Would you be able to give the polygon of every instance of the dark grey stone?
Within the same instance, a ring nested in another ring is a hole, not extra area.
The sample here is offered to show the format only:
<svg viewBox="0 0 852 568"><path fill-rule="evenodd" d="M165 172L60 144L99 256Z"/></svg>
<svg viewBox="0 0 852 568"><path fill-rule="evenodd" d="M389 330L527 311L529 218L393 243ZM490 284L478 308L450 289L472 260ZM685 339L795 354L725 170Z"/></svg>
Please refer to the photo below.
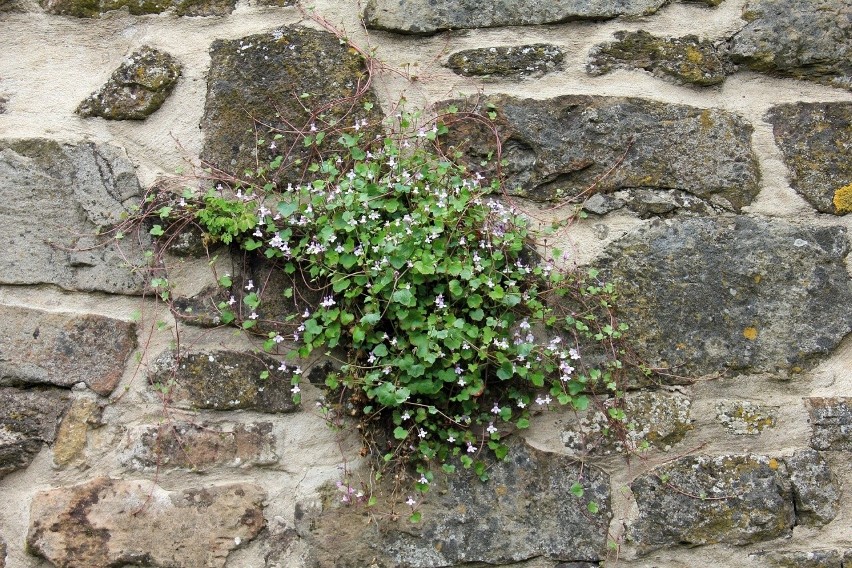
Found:
<svg viewBox="0 0 852 568"><path fill-rule="evenodd" d="M850 249L845 228L796 226L781 220L735 216L710 218L704 217L656 221L640 226L609 246L599 261L605 279L615 283L619 291L619 318L630 326L632 345L651 367L672 369L678 375L700 375L721 372L766 372L790 375L810 367L819 357L830 353L852 328L852 312L845 308L852 303L852 290L844 261Z"/></svg>
<svg viewBox="0 0 852 568"><path fill-rule="evenodd" d="M276 156L285 155L281 168L268 174L276 182L301 182L305 165L293 164L297 160L309 161L313 153L291 131L298 129L308 132L311 124L322 130L333 132L343 129L354 135L356 121L361 132L373 132L382 115L369 83L362 57L349 49L334 34L301 27L285 27L269 33L249 36L238 40L217 40L212 44L207 96L201 126L205 135L202 158L217 169L240 176L247 170L256 170L259 164L264 167ZM365 110L364 103L374 103L372 111ZM264 144L259 147L257 139L264 139ZM275 133L284 137L273 141Z"/></svg>
<svg viewBox="0 0 852 568"><path fill-rule="evenodd" d="M45 443L52 443L55 439L57 427L69 403L69 392L56 389L23 389L0 387L0 478L14 471L28 467ZM6 554L0 554L0 558L4 558Z"/></svg>
<svg viewBox="0 0 852 568"><path fill-rule="evenodd" d="M144 45L127 58L113 74L104 86L81 103L77 110L78 114L85 117L97 116L113 120L143 120L160 108L172 91L180 74L180 64L169 54Z"/></svg>
<svg viewBox="0 0 852 568"><path fill-rule="evenodd" d="M293 323L294 318L302 322L305 311L312 311L320 300L319 294L302 285L293 277L261 257L254 257L247 260L244 267L234 262L235 272L230 276L233 284L229 289L218 286L210 286L191 297L177 297L174 304L176 317L188 325L207 327L221 325L221 304L234 301L226 307L244 320L250 316L251 311L242 300L249 294L254 292L262 302L258 308L255 330L264 334L274 331L289 341L296 341L294 332L298 325ZM293 294L287 297L282 292L292 288ZM250 281L252 285L252 290L245 289Z"/></svg>
<svg viewBox="0 0 852 568"><path fill-rule="evenodd" d="M705 109L633 98L582 96L565 96L544 100L522 99L501 95L453 102L459 109L493 115L493 126L499 134L505 164L502 169L507 191L537 199L566 199L580 202L596 193L607 193L619 190L680 190L720 208L738 210L752 201L759 191L759 169L750 144L751 126L736 115L717 109ZM471 169L492 176L496 174L496 157L483 167L481 163L496 147L492 126L466 119L460 114L457 120L448 119L450 130L445 142L462 151Z"/></svg>
<svg viewBox="0 0 852 568"><path fill-rule="evenodd" d="M603 20L623 16L636 16L652 14L669 0L624 0L617 2L605 0L567 0L556 2L549 0L503 0L488 2L473 0L368 0L365 6L363 17L368 28L385 30L408 34L430 34L449 29L480 28L547 24L579 20Z"/></svg>
<svg viewBox="0 0 852 568"><path fill-rule="evenodd" d="M608 525L611 517L608 475L589 464L583 466L571 458L536 450L520 441L511 441L507 460L493 464L489 469L490 480L483 484L469 471L462 470L448 477L437 473L430 490L417 506L423 518L418 524L409 523L405 511L397 511L404 517L397 522L382 514L381 531L372 523L363 523L363 513L358 507L342 508L336 506L314 515L300 507L296 511L297 529L302 537L308 539L317 566L352 568L376 565L400 568L433 568L481 562L490 565L504 565L539 557L565 561L597 561L605 556ZM576 481L582 484L585 494L579 499L569 491ZM597 503L600 512L592 514L587 509L589 501ZM346 535L346 546L340 546L340 535ZM379 510L386 505L378 503Z"/></svg>
<svg viewBox="0 0 852 568"><path fill-rule="evenodd" d="M149 382L165 392L170 401L179 407L199 409L224 410L242 409L268 413L283 413L295 411L298 407L292 400L291 380L295 367L289 364L285 371L279 370L280 362L264 354L236 351L218 350L208 351L185 352L178 357L174 352L168 351L157 357L149 374ZM261 373L268 373L268 378L261 378Z"/></svg>
<svg viewBox="0 0 852 568"><path fill-rule="evenodd" d="M140 198L140 190L134 167L122 149L111 145L86 142L72 145L41 139L0 141L0 239L4 244L4 252L0 259L0 284L24 285L53 284L66 289L128 294L142 293L145 279L140 271L133 272L128 264L144 264L139 246L149 242L147 233L129 235L119 242L108 234L99 238L98 231L121 223Z"/></svg>
<svg viewBox="0 0 852 568"><path fill-rule="evenodd" d="M601 75L616 69L642 69L672 80L679 83L700 86L720 85L733 70L724 53L720 53L712 41L698 39L695 35L676 38L658 37L644 31L640 30L635 32L623 31L616 32L614 41L595 46L590 52L586 70L593 75Z"/></svg>
<svg viewBox="0 0 852 568"><path fill-rule="evenodd" d="M797 524L816 526L822 526L833 520L838 513L840 498L840 491L834 480L830 469L827 463L817 451L810 449L796 451L791 457L783 458L789 471L795 499Z"/></svg>
<svg viewBox="0 0 852 568"><path fill-rule="evenodd" d="M560 47L548 44L533 44L527 45L470 49L453 53L449 58L447 64L455 73L466 76L514 78L518 79L526 77L540 77L552 71L561 70L564 57L564 52Z"/></svg>
<svg viewBox="0 0 852 568"><path fill-rule="evenodd" d="M839 87L852 88L852 5L846 0L753 0L744 7L743 18L749 23L730 40L730 53L733 61L755 71L808 80Z"/></svg>
<svg viewBox="0 0 852 568"><path fill-rule="evenodd" d="M107 396L115 389L125 370L125 365L137 344L135 324L92 314L85 315L57 313L10 306L0 306L0 385L22 385L45 384L67 387L82 382L99 395Z"/></svg>
<svg viewBox="0 0 852 568"><path fill-rule="evenodd" d="M791 535L795 519L792 490L783 462L762 456L746 455L725 455L721 456L689 456L660 467L636 479L631 486L639 510L638 517L630 529L631 538L645 550L668 545L697 545L719 543L742 545Z"/></svg>
<svg viewBox="0 0 852 568"><path fill-rule="evenodd" d="M813 397L805 399L812 431L810 446L817 450L852 451L852 398L846 397L825 398L821 397Z"/></svg>
<svg viewBox="0 0 852 568"><path fill-rule="evenodd" d="M782 152L785 163L789 169L791 186L820 212L838 214L852 213L852 162L849 158L849 149L852 145L852 103L839 102L835 103L797 103L774 106L765 117L772 124L775 140Z"/></svg>

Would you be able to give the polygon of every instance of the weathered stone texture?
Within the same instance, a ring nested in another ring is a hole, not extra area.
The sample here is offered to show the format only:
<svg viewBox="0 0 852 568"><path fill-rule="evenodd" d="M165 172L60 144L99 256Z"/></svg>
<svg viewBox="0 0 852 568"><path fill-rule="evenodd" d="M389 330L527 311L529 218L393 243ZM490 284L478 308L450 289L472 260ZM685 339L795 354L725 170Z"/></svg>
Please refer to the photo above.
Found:
<svg viewBox="0 0 852 568"><path fill-rule="evenodd" d="M685 396L673 393L655 392L630 393L625 397L624 410L629 422L627 431L621 433L613 430L605 409L595 409L577 423L570 425L562 434L562 440L571 452L578 455L584 455L588 452L599 451L606 453L638 450L645 443L656 448L667 450L674 444L680 442L693 427L690 417L691 401Z"/></svg>
<svg viewBox="0 0 852 568"><path fill-rule="evenodd" d="M290 365L286 371L279 370L280 363L266 355L249 352L218 350L199 352L186 352L177 357L171 350L162 354L155 361L149 374L149 382L165 390L170 401L179 407L199 409L226 410L243 409L269 413L293 412L299 407L292 402L291 383L294 367ZM261 378L261 373L268 373L268 378Z"/></svg>
<svg viewBox="0 0 852 568"><path fill-rule="evenodd" d="M312 150L303 146L302 139L290 134L294 128L308 130L312 122L320 131L338 120L346 120L340 127L362 128L382 118L379 107L369 85L361 56L350 50L333 34L300 27L285 27L269 33L250 36L237 40L218 40L213 43L205 109L201 124L205 137L202 158L217 168L242 176L245 169L256 170L258 165L265 166L277 155L288 155L280 169L271 175L285 182L298 183L305 168L292 165L296 159L309 160ZM367 102L375 103L374 111L366 111L362 105ZM323 117L312 116L305 108L314 110ZM282 134L283 138L273 141L274 133ZM258 146L258 138L266 140L262 146Z"/></svg>
<svg viewBox="0 0 852 568"><path fill-rule="evenodd" d="M6 544L1 535L0 537L0 568L5 568L6 564Z"/></svg>
<svg viewBox="0 0 852 568"><path fill-rule="evenodd" d="M480 48L461 51L451 54L446 65L459 75L487 78L492 77L514 78L518 79L526 77L540 77L552 71L561 70L564 53L560 47L548 44L534 44L528 45L500 47Z"/></svg>
<svg viewBox="0 0 852 568"><path fill-rule="evenodd" d="M783 458L791 474L790 478L795 498L797 524L816 526L822 526L833 520L838 512L840 500L840 491L834 480L828 465L817 451L810 449L796 451L791 457Z"/></svg>
<svg viewBox="0 0 852 568"><path fill-rule="evenodd" d="M556 3L551 0L502 0L490 2L482 2L474 0L368 0L363 13L366 27L408 34L430 34L449 29L534 25L580 20L600 20L623 16L634 16L652 14L669 0L624 0L617 2L602 0L564 0Z"/></svg>
<svg viewBox="0 0 852 568"><path fill-rule="evenodd" d="M506 96L492 96L455 102L461 109L496 113L493 123L499 133L505 165L502 169L507 191L537 199L570 199L581 201L595 193L607 193L618 190L680 190L726 209L738 210L752 201L759 191L757 162L750 145L751 126L736 115L717 109L705 109L633 98L582 96L565 96L544 100L522 99ZM492 177L496 172L496 158L483 168L480 164L496 147L492 129L474 121L459 119L451 127L445 143L455 145L464 152L471 168Z"/></svg>
<svg viewBox="0 0 852 568"><path fill-rule="evenodd" d="M223 567L229 553L238 546L253 539L264 526L263 509L264 491L256 485L244 483L169 491L149 481L117 480L103 477L75 486L57 488L37 493L32 500L27 545L32 553L45 558L60 568L109 568L129 564L168 568Z"/></svg>
<svg viewBox="0 0 852 568"><path fill-rule="evenodd" d="M726 401L716 404L717 419L727 430L736 435L759 435L764 429L774 427L776 424L778 407L773 407L755 404L749 401Z"/></svg>
<svg viewBox="0 0 852 568"><path fill-rule="evenodd" d="M52 443L55 438L57 426L68 403L68 393L57 389L31 389L27 390L0 387L0 478L14 471L28 467L44 443Z"/></svg>
<svg viewBox="0 0 852 568"><path fill-rule="evenodd" d="M96 400L84 395L74 399L69 409L64 416L59 426L53 448L54 463L59 466L65 466L82 461L85 456L85 450L87 442L87 437L90 425L99 423L101 412Z"/></svg>
<svg viewBox="0 0 852 568"><path fill-rule="evenodd" d="M49 384L67 388L82 381L94 392L106 396L112 392L123 375L126 362L136 346L136 324L102 316L56 313L4 305L0 309L0 385Z"/></svg>
<svg viewBox="0 0 852 568"><path fill-rule="evenodd" d="M810 445L817 450L852 451L852 398L844 397L828 398L818 397L806 398L806 403L812 430Z"/></svg>
<svg viewBox="0 0 852 568"><path fill-rule="evenodd" d="M616 69L642 69L672 80L679 83L701 86L720 85L733 70L724 53L720 53L712 42L701 39L694 35L676 38L658 37L642 30L634 32L624 31L615 32L616 41L598 45L591 50L586 68L591 75L601 75Z"/></svg>
<svg viewBox="0 0 852 568"><path fill-rule="evenodd" d="M658 221L643 225L609 246L599 264L604 270L604 278L615 282L620 292L619 315L630 327L634 347L651 367L676 368L678 374L699 375L720 372L751 372L796 373L810 366L818 357L830 353L852 328L852 312L843 307L852 304L852 289L844 262L850 248L844 227L802 227L778 220L738 216Z"/></svg>
<svg viewBox="0 0 852 568"><path fill-rule="evenodd" d="M680 544L694 545L720 543L742 545L791 535L795 519L792 490L783 462L762 456L745 455L695 456L682 458L639 477L630 485L640 513L630 530L631 538L643 548Z"/></svg>
<svg viewBox="0 0 852 568"><path fill-rule="evenodd" d="M771 108L765 119L772 123L775 140L783 154L784 161L790 172L791 186L820 212L842 214L852 211L852 193L846 188L852 184L852 161L849 156L852 145L852 103L798 103L781 105Z"/></svg>
<svg viewBox="0 0 852 568"><path fill-rule="evenodd" d="M155 425L145 425L131 428L128 433L128 450L122 460L134 469L143 470L151 468L184 468L202 472L215 467L243 467L257 465L270 465L279 459L275 452L275 439L270 422L243 424L193 423L178 421Z"/></svg>
<svg viewBox="0 0 852 568"><path fill-rule="evenodd" d="M755 71L772 73L847 88L852 87L852 4L845 0L753 0L744 7L743 18L749 23L730 40L730 53L733 61Z"/></svg>
<svg viewBox="0 0 852 568"><path fill-rule="evenodd" d="M609 500L609 480L606 474L588 464L584 467L567 457L536 450L520 442L511 442L507 460L495 463L488 471L491 479L485 484L466 472L436 479L418 507L422 514L422 521L416 525L402 519L398 524L384 523L380 533L373 523L364 523L363 513L355 508L331 508L315 517L297 508L297 529L302 537L308 539L317 565L350 568L369 566L375 557L381 565L412 568L433 568L479 562L502 565L539 557L568 561L597 561L605 555L608 523L611 515ZM576 498L569 489L577 481L585 488L583 498ZM593 515L586 510L589 502L596 502L601 511ZM345 538L346 546L340 546L341 537Z"/></svg>
<svg viewBox="0 0 852 568"><path fill-rule="evenodd" d="M237 0L40 0L43 7L48 13L87 18L96 18L108 12L125 8L133 15L156 14L172 9L180 16L204 16L225 15L232 12Z"/></svg>
<svg viewBox="0 0 852 568"><path fill-rule="evenodd" d="M70 145L44 139L0 140L0 239L4 244L4 251L0 258L0 284L25 285L47 283L70 289L130 294L142 292L143 286L142 275L128 270L127 263L141 263L141 256L129 237L123 241L123 252L109 237L97 238L97 230L118 224L140 197L140 190L134 167L122 149L111 145L86 142Z"/></svg>
<svg viewBox="0 0 852 568"><path fill-rule="evenodd" d="M97 116L113 120L142 120L160 108L172 91L180 74L180 65L173 56L148 46L144 46L128 57L112 75L105 85L82 102L76 112L85 117Z"/></svg>

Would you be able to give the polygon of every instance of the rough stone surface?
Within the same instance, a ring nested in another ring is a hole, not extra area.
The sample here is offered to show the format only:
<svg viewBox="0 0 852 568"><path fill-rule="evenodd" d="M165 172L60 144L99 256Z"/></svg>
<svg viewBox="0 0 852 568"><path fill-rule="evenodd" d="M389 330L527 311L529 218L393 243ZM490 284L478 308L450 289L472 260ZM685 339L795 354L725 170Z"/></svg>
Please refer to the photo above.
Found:
<svg viewBox="0 0 852 568"><path fill-rule="evenodd" d="M267 355L249 352L219 350L215 351L184 352L178 359L172 351L163 352L155 361L149 374L149 382L166 390L168 398L177 406L198 409L227 410L243 409L269 413L293 412L299 407L292 402L291 382L295 367L290 366L284 371L279 370L280 363ZM268 373L268 378L261 378L261 373Z"/></svg>
<svg viewBox="0 0 852 568"><path fill-rule="evenodd" d="M690 84L698 86L707 86L721 84L733 69L723 53L719 52L713 43L693 35L677 38L658 37L642 30L634 32L624 31L615 32L616 41L598 45L590 51L589 58L586 68L591 75L601 75L617 69L642 69L683 84Z"/></svg>
<svg viewBox="0 0 852 568"><path fill-rule="evenodd" d="M827 398L821 397L806 398L806 403L812 430L810 445L817 450L852 451L852 398L846 397Z"/></svg>
<svg viewBox="0 0 852 568"><path fill-rule="evenodd" d="M771 568L844 568L844 554L842 550L820 549L814 550L802 551L772 551L757 553L749 556L756 557L766 565Z"/></svg>
<svg viewBox="0 0 852 568"><path fill-rule="evenodd" d="M280 332L287 340L293 340L293 325L285 322L291 322L294 316L300 316L307 310L311 310L321 299L318 293L306 288L278 267L261 258L250 258L243 272L230 275L233 285L228 289L218 286L210 286L191 297L176 297L175 302L176 315L186 324L203 327L211 327L221 325L221 313L218 307L222 302L228 302L232 296L234 300L232 309L248 310L240 314L244 319L251 314L243 300L249 293L256 293L261 303L256 312L258 316L255 328L259 333ZM291 298L285 298L281 292L292 287L294 292ZM252 284L252 291L246 289L250 280Z"/></svg>
<svg viewBox="0 0 852 568"><path fill-rule="evenodd" d="M83 315L51 312L11 306L0 306L0 385L18 385L49 384L68 388L81 381L98 394L105 396L112 392L123 375L126 362L136 346L136 324L96 315Z"/></svg>
<svg viewBox="0 0 852 568"><path fill-rule="evenodd" d="M480 28L547 24L578 20L596 20L609 19L620 16L635 16L653 14L669 0L626 0L615 2L604 0L567 0L556 2L549 0L503 0L485 3L474 0L369 0L366 4L363 15L367 27L407 34L430 34L449 29Z"/></svg>
<svg viewBox="0 0 852 568"><path fill-rule="evenodd" d="M2 537L0 537L0 568L5 568L6 564L6 544Z"/></svg>
<svg viewBox="0 0 852 568"><path fill-rule="evenodd" d="M852 312L845 308L852 302L852 290L844 262L850 247L843 227L802 227L775 219L735 216L710 218L702 217L651 222L635 229L608 247L599 263L606 279L614 281L620 290L619 312L622 320L630 326L633 345L650 366L676 369L679 375L700 375L721 372L752 372L797 373L810 366L818 357L830 353L852 328Z"/></svg>
<svg viewBox="0 0 852 568"><path fill-rule="evenodd" d="M380 119L379 105L369 88L362 57L346 48L335 35L302 27L285 27L269 33L250 36L237 40L218 40L213 43L205 109L201 124L205 137L202 158L220 170L243 175L245 169L255 170L258 163L265 165L277 155L288 154L277 174L285 182L299 183L304 169L292 165L296 159L310 160L310 149L288 132L296 128L308 131L312 123L321 131L337 120L345 120L343 127L366 126ZM324 111L322 119L305 111L305 107ZM367 102L375 103L375 110L367 112L362 105ZM274 132L284 136L271 148ZM356 102L350 99L359 93L364 93ZM258 146L258 138L266 139L263 147Z"/></svg>
<svg viewBox="0 0 852 568"><path fill-rule="evenodd" d="M69 409L65 414L59 426L53 448L53 458L56 465L61 467L82 462L85 456L85 450L87 442L87 437L90 426L99 424L101 413L97 401L90 397L82 396L74 399Z"/></svg>
<svg viewBox="0 0 852 568"><path fill-rule="evenodd" d="M102 477L79 485L57 488L37 493L32 500L27 545L32 553L45 558L59 567L109 568L128 564L170 568L187 568L195 566L223 567L229 553L238 546L253 539L263 527L263 490L254 484L244 483L168 491L149 481L118 480Z"/></svg>
<svg viewBox="0 0 852 568"><path fill-rule="evenodd" d="M31 389L27 390L0 387L0 478L16 470L28 467L44 443L52 443L55 438L57 426L68 402L68 393L57 389Z"/></svg>
<svg viewBox="0 0 852 568"><path fill-rule="evenodd" d="M514 78L535 77L540 77L552 71L561 70L564 57L564 52L560 47L548 44L534 44L528 45L501 47L480 48L461 51L451 54L446 65L456 73L465 76Z"/></svg>
<svg viewBox="0 0 852 568"><path fill-rule="evenodd" d="M726 401L716 404L717 419L727 430L736 435L757 435L767 428L773 428L776 424L778 407L774 406L757 405L749 401Z"/></svg>
<svg viewBox="0 0 852 568"><path fill-rule="evenodd" d="M618 190L680 190L726 209L738 210L752 201L758 192L758 164L750 146L751 126L736 115L717 109L705 109L632 98L585 96L565 96L544 100L522 99L506 96L492 96L454 103L465 110L496 113L494 125L499 133L505 165L502 170L507 191L537 199L569 199L581 201L595 193L607 193ZM490 176L495 173L496 161L483 168L479 165L496 146L492 130L478 122L460 119L451 126L446 142L463 150L472 168Z"/></svg>
<svg viewBox="0 0 852 568"><path fill-rule="evenodd" d="M478 562L501 565L538 557L567 561L595 561L605 556L607 531L610 516L608 475L591 466L582 467L573 459L536 450L519 441L511 442L507 461L496 463L489 469L490 481L482 483L472 475L437 476L430 491L418 506L423 515L420 523L383 521L379 532L373 523L367 524L358 508L331 508L316 516L297 508L297 529L302 537L308 539L317 565L353 568L371 565L371 559L378 557L380 565L414 568L432 568ZM585 490L582 498L575 497L569 489L576 482L580 482ZM585 509L592 500L601 508L597 514L591 514ZM345 539L347 546L340 546L341 538Z"/></svg>
<svg viewBox="0 0 852 568"><path fill-rule="evenodd" d="M852 4L843 0L755 0L745 5L743 18L749 23L730 40L730 53L733 61L755 71L770 73L846 88L852 87Z"/></svg>
<svg viewBox="0 0 852 568"><path fill-rule="evenodd" d="M817 451L810 449L796 451L791 457L783 458L791 474L790 479L793 489L795 499L797 524L816 526L822 526L833 520L838 512L840 500L840 493L827 463Z"/></svg>
<svg viewBox="0 0 852 568"><path fill-rule="evenodd" d="M156 14L172 9L180 16L213 16L230 14L234 9L237 0L40 0L43 7L48 13L86 18L97 18L108 12L125 8L133 15Z"/></svg>
<svg viewBox="0 0 852 568"><path fill-rule="evenodd" d="M180 64L169 54L147 46L143 46L127 58L113 74L104 86L81 103L77 110L78 114L85 117L97 116L113 120L142 120L160 108L172 91L180 74Z"/></svg>
<svg viewBox="0 0 852 568"><path fill-rule="evenodd" d="M797 103L774 106L765 117L773 126L773 131L776 142L783 154L785 163L789 169L791 186L820 212L842 214L852 211L852 194L843 189L852 183L852 162L849 158L849 149L852 145L852 103Z"/></svg>
<svg viewBox="0 0 852 568"><path fill-rule="evenodd" d="M640 513L630 530L631 538L644 549L677 544L696 545L718 543L742 545L791 535L795 519L792 490L783 462L762 456L746 455L724 455L720 456L689 456L660 467L636 479L631 486Z"/></svg>
<svg viewBox="0 0 852 568"><path fill-rule="evenodd" d="M216 466L239 467L274 464L278 459L275 450L275 439L270 422L243 424L193 423L177 421L156 425L147 425L131 428L128 433L129 447L123 461L133 468L140 470L170 467L204 471Z"/></svg>
<svg viewBox="0 0 852 568"><path fill-rule="evenodd" d="M133 165L122 150L112 145L86 142L70 145L43 139L16 140L0 139L0 241L4 243L4 253L0 258L0 284L25 285L47 283L70 289L128 294L141 292L143 288L142 276L131 272L126 266L127 262L142 262L130 236L122 242L123 252L107 238L101 239L96 236L97 229L116 225L140 198L140 189ZM147 243L146 234L140 236Z"/></svg>
<svg viewBox="0 0 852 568"><path fill-rule="evenodd" d="M674 444L682 440L686 433L693 428L690 413L691 402L687 397L675 393L653 392L627 394L625 401L624 411L630 422L629 427L625 432L606 431L611 425L605 408L591 412L576 424L572 425L562 433L562 439L568 449L575 455L582 455L588 452L599 450L606 454L616 451L638 450L645 442L652 447L667 450Z"/></svg>

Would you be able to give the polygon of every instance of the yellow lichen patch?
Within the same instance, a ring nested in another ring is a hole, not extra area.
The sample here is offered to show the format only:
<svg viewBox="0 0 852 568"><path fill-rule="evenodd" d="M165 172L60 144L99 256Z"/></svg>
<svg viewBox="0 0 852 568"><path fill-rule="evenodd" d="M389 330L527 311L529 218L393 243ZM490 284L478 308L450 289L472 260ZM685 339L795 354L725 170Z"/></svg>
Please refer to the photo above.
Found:
<svg viewBox="0 0 852 568"><path fill-rule="evenodd" d="M749 326L745 328L743 332L743 336L747 339L751 341L755 340L758 335L758 330L754 327Z"/></svg>
<svg viewBox="0 0 852 568"><path fill-rule="evenodd" d="M755 276L754 274L753 280L755 284L759 284L762 280L762 275L758 274L756 274Z"/></svg>
<svg viewBox="0 0 852 568"><path fill-rule="evenodd" d="M692 46L687 46L685 51L686 57L691 63L696 64L702 64L704 57L701 51Z"/></svg>
<svg viewBox="0 0 852 568"><path fill-rule="evenodd" d="M706 109L700 114L699 119L701 124L703 128L708 129L713 128L714 122L711 116L709 109Z"/></svg>
<svg viewBox="0 0 852 568"><path fill-rule="evenodd" d="M777 470L779 466L778 462L775 458L771 458L768 463L769 468L773 470Z"/></svg>
<svg viewBox="0 0 852 568"><path fill-rule="evenodd" d="M838 214L840 214L852 212L852 183L851 183L836 190L833 199L833 203Z"/></svg>

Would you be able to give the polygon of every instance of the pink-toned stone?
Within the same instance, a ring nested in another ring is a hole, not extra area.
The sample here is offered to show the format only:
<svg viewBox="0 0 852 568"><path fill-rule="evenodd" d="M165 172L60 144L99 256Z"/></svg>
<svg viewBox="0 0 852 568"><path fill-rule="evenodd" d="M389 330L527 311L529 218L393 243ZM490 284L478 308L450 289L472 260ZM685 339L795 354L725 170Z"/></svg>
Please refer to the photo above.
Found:
<svg viewBox="0 0 852 568"><path fill-rule="evenodd" d="M136 346L136 327L133 323L96 315L84 315L65 313L55 313L13 306L0 306L0 385L45 384L68 387L81 382L100 395L109 395L115 388L124 373L126 361Z"/></svg>
<svg viewBox="0 0 852 568"><path fill-rule="evenodd" d="M264 526L263 503L266 495L258 485L243 483L168 491L150 481L144 480L127 481L101 477L76 486L61 487L37 493L32 500L27 546L32 553L45 558L59 568L105 568L134 564L166 568L222 568L231 551L254 538Z"/></svg>

